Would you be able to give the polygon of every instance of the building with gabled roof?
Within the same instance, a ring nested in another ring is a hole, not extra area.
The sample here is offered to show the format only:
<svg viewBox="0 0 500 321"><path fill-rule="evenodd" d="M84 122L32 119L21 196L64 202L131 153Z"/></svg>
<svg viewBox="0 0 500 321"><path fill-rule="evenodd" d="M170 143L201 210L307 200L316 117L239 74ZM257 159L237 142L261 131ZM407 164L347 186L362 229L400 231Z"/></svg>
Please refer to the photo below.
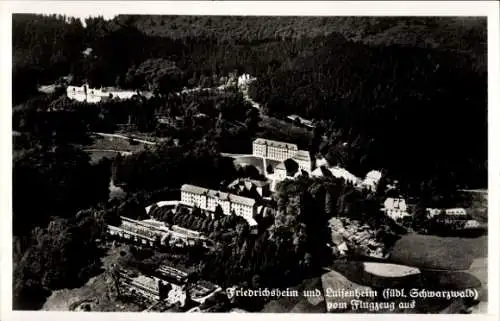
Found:
<svg viewBox="0 0 500 321"><path fill-rule="evenodd" d="M184 184L181 188L181 203L191 207L198 207L203 210L214 212L219 205L222 209L224 214L229 215L234 212L236 215L241 216L250 224L255 225L253 218L256 212L257 204L254 199L237 195L210 189L188 184Z"/></svg>
<svg viewBox="0 0 500 321"><path fill-rule="evenodd" d="M312 163L309 151L303 150L298 150L296 154L291 158L293 160L298 164L300 169L306 171L307 173L311 173L312 169Z"/></svg>
<svg viewBox="0 0 500 321"><path fill-rule="evenodd" d="M294 156L298 152L298 148L296 144L294 144L283 142L266 139L259 138L253 141L253 155L255 156L272 159L274 160L283 161Z"/></svg>

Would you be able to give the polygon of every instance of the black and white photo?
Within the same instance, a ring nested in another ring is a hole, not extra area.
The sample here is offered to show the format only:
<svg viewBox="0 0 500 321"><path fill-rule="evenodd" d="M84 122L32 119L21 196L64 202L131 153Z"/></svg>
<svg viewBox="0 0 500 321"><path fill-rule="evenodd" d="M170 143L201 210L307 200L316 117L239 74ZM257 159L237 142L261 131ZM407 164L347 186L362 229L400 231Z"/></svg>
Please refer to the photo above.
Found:
<svg viewBox="0 0 500 321"><path fill-rule="evenodd" d="M492 314L491 276L488 271L490 237L499 242L491 221L489 174L498 176L489 158L491 98L490 22L486 14L370 15L294 13L236 13L236 2L229 11L192 12L171 9L125 12L115 3L116 12L81 12L24 10L11 12L11 135L12 237L6 240L12 246L12 311L38 311L185 313L197 312L252 313Z"/></svg>

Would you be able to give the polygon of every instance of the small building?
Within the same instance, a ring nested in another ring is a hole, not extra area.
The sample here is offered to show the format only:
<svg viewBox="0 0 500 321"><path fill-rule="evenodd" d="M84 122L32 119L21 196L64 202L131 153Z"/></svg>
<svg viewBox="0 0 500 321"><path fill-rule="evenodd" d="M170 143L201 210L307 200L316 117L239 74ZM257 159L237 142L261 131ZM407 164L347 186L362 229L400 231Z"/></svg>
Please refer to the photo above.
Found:
<svg viewBox="0 0 500 321"><path fill-rule="evenodd" d="M318 157L318 159L317 157L315 161L316 165L316 168L319 168L325 166L323 167L328 167L329 165L327 160L323 157Z"/></svg>
<svg viewBox="0 0 500 321"><path fill-rule="evenodd" d="M184 118L180 116L171 117L167 116L157 116L156 118L158 122L158 123L163 124L176 128L180 128L184 126Z"/></svg>
<svg viewBox="0 0 500 321"><path fill-rule="evenodd" d="M463 208L450 208L446 209L434 208L426 208L427 216L430 218L437 216L442 214L452 216L467 216L467 211Z"/></svg>
<svg viewBox="0 0 500 321"><path fill-rule="evenodd" d="M250 191L253 189L262 197L266 197L270 195L270 182L267 180L265 181L249 179L236 179L228 185L228 189L232 190L236 190L243 191L243 190Z"/></svg>
<svg viewBox="0 0 500 321"><path fill-rule="evenodd" d="M372 191L376 190L382 175L381 171L373 170L369 172L368 172L365 178L361 183L361 187L367 188Z"/></svg>
<svg viewBox="0 0 500 321"><path fill-rule="evenodd" d="M284 163L280 163L275 167L274 174L276 179L279 180L284 180L287 176L287 171L285 166Z"/></svg>
<svg viewBox="0 0 500 321"><path fill-rule="evenodd" d="M391 218L396 221L405 217L411 216L408 212L408 208L405 199L401 198L387 198L384 202L384 208L381 210L385 212L385 214Z"/></svg>
<svg viewBox="0 0 500 321"><path fill-rule="evenodd" d="M442 209L434 208L426 208L426 212L428 217L431 218L441 214L444 214L444 211Z"/></svg>
<svg viewBox="0 0 500 321"><path fill-rule="evenodd" d="M287 119L287 120L300 124L300 126L310 129L316 128L315 127L312 121L301 117L297 115L293 114L295 115L290 115L286 117Z"/></svg>
<svg viewBox="0 0 500 321"><path fill-rule="evenodd" d="M214 295L222 290L222 288L210 282L202 280L201 280L196 283L190 287L190 291L191 299L196 302L200 304L201 304L205 303L207 299L211 298Z"/></svg>
<svg viewBox="0 0 500 321"><path fill-rule="evenodd" d="M300 169L308 173L312 173L312 163L309 151L301 150L299 150L291 159L295 161L298 165Z"/></svg>
<svg viewBox="0 0 500 321"><path fill-rule="evenodd" d="M238 87L242 88L246 88L251 82L255 80L255 78L250 76L249 74L244 74L240 76L239 75L237 82Z"/></svg>
<svg viewBox="0 0 500 321"><path fill-rule="evenodd" d="M83 52L82 50L82 54L87 57L91 55L93 51L93 49L91 48L86 48Z"/></svg>
<svg viewBox="0 0 500 321"><path fill-rule="evenodd" d="M466 216L467 215L467 211L463 208L448 208L450 209L445 209L445 214L448 215Z"/></svg>

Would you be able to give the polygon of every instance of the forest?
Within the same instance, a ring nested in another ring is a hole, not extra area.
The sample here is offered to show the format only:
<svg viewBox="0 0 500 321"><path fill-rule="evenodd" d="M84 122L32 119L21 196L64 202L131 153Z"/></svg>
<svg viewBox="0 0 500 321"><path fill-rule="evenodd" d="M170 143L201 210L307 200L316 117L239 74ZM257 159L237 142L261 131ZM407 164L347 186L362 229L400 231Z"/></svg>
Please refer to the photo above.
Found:
<svg viewBox="0 0 500 321"><path fill-rule="evenodd" d="M86 19L84 26L80 20L57 15L48 16L17 14L13 16L13 220L15 264L14 306L23 309L36 309L47 294L69 284L77 286L99 271L99 252L94 241L102 236L102 225L120 215L134 215L150 201L176 191L182 183L198 184L217 189L240 175L230 159L220 156L219 152L245 152L259 130L260 116L245 102L237 91L213 94L176 95L182 88L213 87L232 72L248 73L258 78L250 87L249 96L263 106L262 115L279 119L294 113L313 120L315 125L308 149L361 176L373 168L398 181L403 195L420 198L422 205L445 206L457 188L485 188L487 181L487 113L486 20L453 18L291 17L282 18L244 17L119 16L110 21L99 17ZM206 261L205 274L211 274L214 280L240 280L271 285L275 274L299 275L318 267L327 256L322 246L326 232L321 229L327 217L341 213L348 215L373 212L378 201L327 180L323 182L308 180L282 186L278 194L272 227L253 239L235 238L234 244L226 243ZM126 158L122 157L93 164L81 147L87 143L91 131L113 132L128 122L140 131L164 139L162 143ZM106 101L92 106L67 100L61 78L69 75L76 86L88 81L92 87L109 86L152 91L155 98L137 97L129 101ZM111 176L130 193L122 205L109 202L108 184ZM49 95L38 94L37 86L59 83L59 90ZM184 125L177 129L159 122L158 117L183 119ZM239 263L248 266L244 271L238 270ZM200 221L192 224L202 226L210 223ZM73 284L65 281L76 274ZM275 259L270 253L280 253Z"/></svg>

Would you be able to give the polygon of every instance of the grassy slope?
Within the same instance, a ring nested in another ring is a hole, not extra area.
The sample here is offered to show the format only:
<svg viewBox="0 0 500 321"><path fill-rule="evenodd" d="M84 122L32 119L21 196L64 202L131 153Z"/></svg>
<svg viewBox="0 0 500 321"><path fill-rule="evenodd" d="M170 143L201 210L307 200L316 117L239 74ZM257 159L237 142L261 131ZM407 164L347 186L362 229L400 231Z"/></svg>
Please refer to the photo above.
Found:
<svg viewBox="0 0 500 321"><path fill-rule="evenodd" d="M487 256L487 236L475 238L443 237L428 235L409 234L404 236L396 242L391 252L391 261L398 263L421 268L453 270L461 270L468 269L471 265L474 259Z"/></svg>

